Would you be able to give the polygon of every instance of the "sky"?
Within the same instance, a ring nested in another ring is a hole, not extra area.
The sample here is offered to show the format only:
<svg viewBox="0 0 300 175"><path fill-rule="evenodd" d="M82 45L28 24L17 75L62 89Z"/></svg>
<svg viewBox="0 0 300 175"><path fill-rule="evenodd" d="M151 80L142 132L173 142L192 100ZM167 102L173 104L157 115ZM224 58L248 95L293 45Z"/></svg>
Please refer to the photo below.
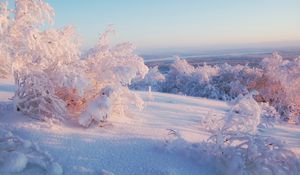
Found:
<svg viewBox="0 0 300 175"><path fill-rule="evenodd" d="M90 47L95 44L100 33L103 32L108 25L113 24L117 32L112 42L124 42L128 41L134 43L138 49L143 51L159 49L174 49L227 47L242 46L265 45L277 43L283 45L295 45L300 44L300 11L300 0L46 0L55 10L56 14L55 21L55 27L60 27L68 25L74 26L77 30L83 42L83 47Z"/></svg>

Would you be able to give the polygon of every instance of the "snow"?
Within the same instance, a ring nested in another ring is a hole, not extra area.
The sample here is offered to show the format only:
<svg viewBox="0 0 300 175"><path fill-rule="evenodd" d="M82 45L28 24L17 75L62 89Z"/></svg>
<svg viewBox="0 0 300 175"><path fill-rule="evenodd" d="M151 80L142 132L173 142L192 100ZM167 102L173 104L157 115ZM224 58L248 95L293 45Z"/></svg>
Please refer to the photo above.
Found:
<svg viewBox="0 0 300 175"><path fill-rule="evenodd" d="M79 120L79 124L85 127L89 127L92 123L93 122L98 122L96 123L104 122L108 117L111 113L111 108L110 97L113 92L113 89L109 87L108 87L106 88L105 88L101 91L99 96L95 98L95 100L90 103L85 111L80 115Z"/></svg>
<svg viewBox="0 0 300 175"><path fill-rule="evenodd" d="M4 172L11 173L17 173L22 171L26 166L28 160L27 159L25 155L21 153L17 152L14 152L9 155L10 156L5 157L5 159L4 163L2 167L2 171Z"/></svg>
<svg viewBox="0 0 300 175"><path fill-rule="evenodd" d="M108 175L115 174L130 175L138 174L173 175L182 174L235 175L256 174L297 175L300 171L299 146L299 126L291 127L285 123L277 123L278 113L282 119L297 124L300 111L300 103L297 96L300 92L300 82L299 75L300 59L286 60L276 53L271 57L263 60L260 68L251 68L247 66L233 66L227 65L194 67L184 60L176 60L167 76L160 73L158 67L151 69L147 77L148 68L141 57L135 54L133 45L127 42L114 45L109 44L108 36L115 31L111 26L100 37L97 44L86 52L80 52L80 43L73 26L59 29L51 28L54 18L54 9L43 0L15 0L13 8L7 3L0 3L0 58L0 78L14 77L15 83L10 79L0 81L0 174L48 175L75 174L97 174ZM227 100L236 100L229 103L206 99L158 93L152 93L152 89L158 91ZM136 86L142 89L148 88L148 92L132 92L127 86L135 87L133 80L138 80ZM257 102L269 102L262 105ZM275 128L269 128L273 123Z"/></svg>
<svg viewBox="0 0 300 175"><path fill-rule="evenodd" d="M0 128L8 130L13 134L27 141L23 141L24 148L32 147L31 142L39 146L40 150L50 155L54 161L48 168L48 174L99 174L108 175L113 174L132 175L139 174L176 175L189 174L187 175L215 174L219 173L212 164L208 164L208 160L197 159L198 153L196 154L193 150L196 144L208 139L209 133L200 125L208 116L217 116L221 117L227 115L231 109L229 104L221 101L152 92L150 99L148 92L137 92L145 101L145 108L141 111L133 107L131 114L126 117L113 116L109 118L107 124L101 127L84 128L75 123L70 122L66 123L46 123L24 116L17 112L13 112L12 108L1 108L0 123ZM283 141L286 142L288 148L295 152L299 157L300 153L300 127L295 125L285 124L275 124L275 128L263 128L258 132L262 135L270 135ZM2 166L10 167L9 171L1 168L0 172L6 173L22 171L22 174L32 174L30 175L42 174L43 170L28 165L27 160L28 156L21 152L15 152ZM6 89L9 82L0 84L0 91L1 103L9 105L12 102L7 99L13 95L13 92ZM228 173L238 168L236 164L228 164ZM238 162L239 157L232 157L233 162Z"/></svg>
<svg viewBox="0 0 300 175"><path fill-rule="evenodd" d="M108 97L104 95L102 95L98 97L93 101L89 104L85 112L82 114L81 115L79 119L79 124L83 126L87 127L93 122L91 121L101 122L105 121L108 115L110 115L111 108L110 103L110 101Z"/></svg>

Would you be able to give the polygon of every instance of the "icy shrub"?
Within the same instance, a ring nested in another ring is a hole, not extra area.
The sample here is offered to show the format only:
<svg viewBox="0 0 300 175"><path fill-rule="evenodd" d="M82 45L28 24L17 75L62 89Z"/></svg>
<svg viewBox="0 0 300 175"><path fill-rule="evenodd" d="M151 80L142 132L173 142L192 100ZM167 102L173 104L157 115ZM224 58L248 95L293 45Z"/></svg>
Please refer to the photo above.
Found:
<svg viewBox="0 0 300 175"><path fill-rule="evenodd" d="M257 95L257 92L253 91L245 96L240 95L231 103L233 103L231 109L227 115L227 117L225 121L224 126L226 128L234 129L234 131L244 132L247 133L252 133L252 134L256 133L257 126L261 123L261 115L262 111L260 105L253 99L253 95Z"/></svg>
<svg viewBox="0 0 300 175"><path fill-rule="evenodd" d="M254 91L244 96L241 95L237 98L229 103L231 107L229 111L226 116L222 117L219 117L219 118L215 116L209 117L205 120L202 123L206 130L212 133L217 133L228 132L226 133L235 132L250 133L254 134L257 130L257 126L261 123L261 119L262 109L258 103L254 100L253 96L257 94L258 93ZM218 138L217 134L215 138ZM220 137L221 139L222 141L222 137Z"/></svg>
<svg viewBox="0 0 300 175"><path fill-rule="evenodd" d="M215 168L218 174L222 174L229 175L234 174L238 175L251 174L282 175L297 175L300 170L299 167L299 159L297 155L285 148L283 144L278 140L271 137L266 137L254 135L245 134L235 134L231 133L224 136L225 140L221 143L217 143L216 140L212 140L206 143L201 144L196 147L199 156L201 161L207 161L207 157L209 157L210 162L207 163L216 164Z"/></svg>
<svg viewBox="0 0 300 175"><path fill-rule="evenodd" d="M149 75L147 79L136 82L132 88L147 90L147 86L151 85L155 86L154 91L159 91L163 92L188 95L229 101L234 99L241 95L245 95L254 90L259 93L253 97L258 102L267 103L276 109L282 120L288 121L294 123L298 122L300 114L300 61L300 57L293 60L284 60L281 56L276 53L274 53L272 57L266 58L261 62L259 67L250 67L247 65L238 65L232 66L228 64L218 65L212 66L204 64L204 66L194 67L185 60L177 58L170 67L170 71L164 76L166 80L156 83L156 76L151 76ZM160 75L156 71L155 69L155 75ZM152 81L148 80L152 77Z"/></svg>
<svg viewBox="0 0 300 175"><path fill-rule="evenodd" d="M240 97L233 105L229 114L222 119L216 120L217 122L209 130L212 134L211 138L209 139L207 143L202 144L201 153L211 156L220 164L219 171L225 174L279 174L277 175L286 174L297 174L299 171L299 159L294 153L284 148L284 145L279 141L271 137L260 136L256 134L257 126L261 123L260 118L262 111L260 107L251 95L258 95L252 93L244 97Z"/></svg>
<svg viewBox="0 0 300 175"><path fill-rule="evenodd" d="M171 65L170 70L166 76L166 80L164 84L162 85L163 91L164 92L169 92L173 93L184 94L192 96L207 96L206 92L211 90L211 87L207 86L207 85L210 80L211 76L212 76L218 73L218 69L219 68L206 65L202 67L194 68L191 64L190 66L186 60L177 58L177 60Z"/></svg>
<svg viewBox="0 0 300 175"><path fill-rule="evenodd" d="M149 87L151 87L151 90L159 92L162 91L162 84L163 84L165 80L165 76L161 73L159 72L158 67L159 66L155 66L155 67L150 68L148 72L145 76L144 79L135 79L130 87L131 89L140 90L149 90Z"/></svg>
<svg viewBox="0 0 300 175"><path fill-rule="evenodd" d="M170 66L170 70L166 76L166 80L164 85L163 86L163 90L164 92L179 93L185 93L182 91L186 90L186 85L188 81L191 81L189 77L194 71L194 67L188 64L188 63L186 60L177 58L174 63Z"/></svg>
<svg viewBox="0 0 300 175"><path fill-rule="evenodd" d="M17 0L15 3L15 9L9 11L6 25L1 25L1 51L6 53L7 60L10 61L17 88L14 99L14 102L17 110L22 112L27 115L42 119L51 118L57 118L61 119L65 114L65 102L60 99L56 94L60 88L73 86L73 84L67 83L74 79L77 69L73 65L79 60L78 43L74 41L75 35L74 30L70 27L58 30L53 29L41 30L42 26L47 23L51 23L54 13L52 8L45 2L37 0L31 0L25 1ZM5 2L3 9L6 9L8 4Z"/></svg>
<svg viewBox="0 0 300 175"><path fill-rule="evenodd" d="M9 58L6 48L7 47L5 43L6 42L0 42L0 64L0 78L7 78L11 71L10 68L11 61ZM8 2L0 2L0 33L1 39L4 39L4 29L5 31L7 27L9 22L9 18L10 12L8 8Z"/></svg>
<svg viewBox="0 0 300 175"><path fill-rule="evenodd" d="M40 150L38 146L29 141L20 138L14 135L10 132L2 129L0 129L0 171L5 174L11 174L20 173L24 172L29 165L44 170L45 174L54 175L60 175L64 173L61 167L58 163L54 162L52 158L46 153Z"/></svg>
<svg viewBox="0 0 300 175"><path fill-rule="evenodd" d="M274 53L272 57L266 58L261 62L264 71L265 79L261 80L264 81L260 83L264 84L257 87L257 88L261 95L263 100L270 103L271 105L275 107L283 119L292 122L298 122L300 114L300 59L298 58L290 61L288 60L284 60L278 53Z"/></svg>
<svg viewBox="0 0 300 175"><path fill-rule="evenodd" d="M187 63L187 61L178 59L171 66L170 70L166 76L166 80L163 86L163 92L179 93L192 96L197 96L225 100L231 100L235 98L239 95L244 95L250 92L248 91L247 85L255 82L258 77L262 76L261 70L257 69L253 69L247 66L240 66L242 65L233 66L226 64L219 66L212 66L206 65L195 68Z"/></svg>
<svg viewBox="0 0 300 175"><path fill-rule="evenodd" d="M97 122L106 120L106 118L114 113L123 115L126 111L128 104L135 104L140 108L143 102L134 94L128 90L127 86L130 85L132 80L136 78L143 78L149 69L144 64L143 59L135 54L133 45L129 43L124 43L113 46L109 45L108 35L114 31L111 27L101 36L96 46L85 53L80 53L77 35L72 27L67 27L60 29L56 29L48 28L53 21L54 11L48 4L41 0L15 0L15 9L10 10L7 3L1 3L0 20L0 59L5 59L8 67L12 70L17 88L14 99L16 109L27 115L36 117L43 120L48 119L62 119L68 116L76 117L80 116L80 123L88 127L93 120ZM1 65L0 70L8 70Z"/></svg>
<svg viewBox="0 0 300 175"><path fill-rule="evenodd" d="M297 175L300 170L300 164L299 157L291 151L285 148L283 143L271 137L261 136L257 134L257 126L261 124L260 115L262 114L262 110L252 96L257 94L254 92L244 96L240 96L233 102L229 113L223 117L221 116L209 116L202 124L210 134L210 138L206 141L202 143L198 143L190 144L179 138L168 145L169 149L181 149L183 146L183 152L201 164L207 166L214 170L216 174L233 175L257 174L276 175Z"/></svg>
<svg viewBox="0 0 300 175"><path fill-rule="evenodd" d="M113 29L109 28L100 38L98 44L92 49L86 53L83 59L86 67L85 74L86 72L86 78L91 84L88 91L84 91L84 96L87 101L87 107L80 116L80 124L87 126L94 122L98 123L107 119L113 113L123 116L128 109L128 105L135 104L138 108L142 108L143 104L141 98L129 91L128 87L133 79L138 78L144 78L149 69L145 66L142 58L133 53L134 48L132 44L126 43L121 44L111 47L108 42L108 35L113 32Z"/></svg>
<svg viewBox="0 0 300 175"><path fill-rule="evenodd" d="M0 78L7 78L11 71L10 68L10 60L8 60L6 53L2 53L6 51L4 51L0 49L0 63L1 63L0 66ZM0 44L0 48L1 48L1 42Z"/></svg>
<svg viewBox="0 0 300 175"><path fill-rule="evenodd" d="M53 118L63 119L64 115L66 115L65 103L55 95L55 87L49 79L48 75L42 72L34 72L32 71L28 74L15 74L15 81L18 88L15 93L14 101L16 110L24 113L25 114L35 118L45 120Z"/></svg>
<svg viewBox="0 0 300 175"><path fill-rule="evenodd" d="M246 65L247 66L235 65L237 66L232 66L225 63L225 64L221 65L219 74L216 76L212 77L212 81L210 83L213 88L216 92L217 96L216 98L224 100L231 100L239 96L240 95L245 95L249 93L248 85L251 84L257 80L257 78L261 77L262 75L260 69L251 68Z"/></svg>
<svg viewBox="0 0 300 175"><path fill-rule="evenodd" d="M268 128L273 126L275 122L280 121L280 115L276 109L268 103L260 103L261 111L261 122L259 127L264 128Z"/></svg>

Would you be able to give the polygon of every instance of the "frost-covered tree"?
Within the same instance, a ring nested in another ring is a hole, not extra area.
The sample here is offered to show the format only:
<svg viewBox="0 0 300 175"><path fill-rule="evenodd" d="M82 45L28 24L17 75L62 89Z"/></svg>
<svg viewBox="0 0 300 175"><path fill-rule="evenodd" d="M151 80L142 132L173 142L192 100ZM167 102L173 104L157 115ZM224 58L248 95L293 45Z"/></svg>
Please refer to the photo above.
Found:
<svg viewBox="0 0 300 175"><path fill-rule="evenodd" d="M112 28L109 28L100 38L96 46L85 54L80 52L78 39L73 27L67 27L60 29L51 28L54 16L54 11L51 6L42 0L15 0L15 9L8 9L8 3L1 3L0 20L0 53L1 59L5 60L5 64L1 65L0 72L11 72L14 76L17 89L14 98L16 110L20 111L27 115L35 117L42 120L53 119L64 119L68 116L78 117L81 113L86 115L90 113L92 119L99 118L103 118L102 112L97 112L102 116L93 116L95 113L91 111L91 106L96 107L92 110L104 110L104 108L111 108L111 110L105 109L108 117L113 112L117 112L123 114L129 104L136 104L141 108L141 100L133 93L129 91L127 87L135 77L143 77L147 73L148 69L144 64L143 59L133 53L134 47L129 43L125 43L114 46L109 46L108 34L112 32ZM107 88L111 89L110 95L104 101L99 102L100 99L104 99L102 94ZM90 124L82 124L86 126Z"/></svg>

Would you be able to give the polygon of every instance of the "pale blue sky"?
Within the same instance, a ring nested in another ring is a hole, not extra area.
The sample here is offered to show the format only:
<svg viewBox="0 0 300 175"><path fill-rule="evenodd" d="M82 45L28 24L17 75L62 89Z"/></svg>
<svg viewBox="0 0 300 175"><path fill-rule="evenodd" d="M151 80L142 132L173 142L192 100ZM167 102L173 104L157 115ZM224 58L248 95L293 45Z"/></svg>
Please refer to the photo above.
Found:
<svg viewBox="0 0 300 175"><path fill-rule="evenodd" d="M159 48L203 48L234 45L250 45L254 43L267 43L272 42L289 43L300 40L300 0L46 0L49 4L53 6L56 12L56 22L55 26L59 27L70 24L76 27L84 42L84 46L90 46L95 43L98 36L109 24L113 24L117 30L115 42L124 41L129 41L135 44L139 49L143 50Z"/></svg>

